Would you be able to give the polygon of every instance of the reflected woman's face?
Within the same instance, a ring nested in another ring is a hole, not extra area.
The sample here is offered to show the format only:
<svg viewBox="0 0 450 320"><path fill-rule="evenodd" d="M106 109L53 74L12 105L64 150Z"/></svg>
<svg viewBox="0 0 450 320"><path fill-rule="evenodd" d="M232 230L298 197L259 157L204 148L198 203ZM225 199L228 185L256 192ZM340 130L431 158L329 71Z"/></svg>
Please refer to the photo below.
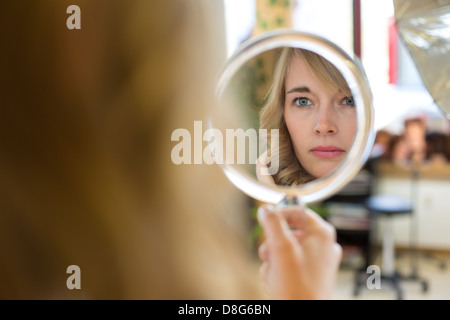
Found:
<svg viewBox="0 0 450 320"><path fill-rule="evenodd" d="M356 112L353 99L337 88L329 89L315 79L300 56L293 55L285 84L285 94L284 117L293 145L296 156L305 170L315 177L319 178L331 172L344 159L351 147L355 136L357 123L356 118Z"/></svg>

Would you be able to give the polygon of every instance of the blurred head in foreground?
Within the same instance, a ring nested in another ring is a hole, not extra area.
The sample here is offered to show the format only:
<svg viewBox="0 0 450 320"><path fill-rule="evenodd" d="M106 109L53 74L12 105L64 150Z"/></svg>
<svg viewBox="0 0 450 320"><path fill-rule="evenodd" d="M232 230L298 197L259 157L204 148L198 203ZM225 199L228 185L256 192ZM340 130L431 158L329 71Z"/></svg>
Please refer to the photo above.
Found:
<svg viewBox="0 0 450 320"><path fill-rule="evenodd" d="M215 166L174 165L171 160L171 133L178 128L193 129L193 121L203 119L206 108L212 100L212 76L223 59L223 53L214 49L220 46L221 34L216 23L208 23L222 10L208 0L117 0L75 1L81 11L81 30L69 30L66 26L68 3L57 0L8 2L0 12L2 38L5 44L0 52L1 76L0 160L0 299L226 299L257 298L259 294L245 237L246 231L241 205L244 201L227 182ZM69 265L80 266L81 289L69 290L66 285ZM210 193L221 189L220 197Z"/></svg>

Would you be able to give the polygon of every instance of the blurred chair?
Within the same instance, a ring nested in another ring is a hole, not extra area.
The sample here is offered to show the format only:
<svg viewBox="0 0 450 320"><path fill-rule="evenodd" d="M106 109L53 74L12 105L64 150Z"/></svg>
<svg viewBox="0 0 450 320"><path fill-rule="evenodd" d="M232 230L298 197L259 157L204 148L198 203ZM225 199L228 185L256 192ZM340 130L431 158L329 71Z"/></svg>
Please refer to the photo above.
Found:
<svg viewBox="0 0 450 320"><path fill-rule="evenodd" d="M335 226L337 233L337 240L343 247L352 246L359 248L363 258L363 262L354 267L355 271L353 295L357 297L368 279L367 267L375 264L375 259L378 252L378 247L375 240L379 218L385 220L382 238L381 255L382 259L381 276L382 283L390 283L396 291L398 299L403 299L404 295L401 284L401 280L420 281L424 292L428 290L428 282L417 275L417 271L413 271L409 276L401 275L395 265L396 252L392 227L392 220L395 216L408 214L413 220L414 207L411 201L395 195L375 195L376 183L376 174L379 157L370 158L365 165L353 180L344 187L340 192L324 201L329 209L328 221ZM411 243L409 252L414 253L416 248ZM413 261L413 270L417 270L416 265Z"/></svg>
<svg viewBox="0 0 450 320"><path fill-rule="evenodd" d="M373 241L374 233L374 224L368 210L365 205L366 200L372 195L373 183L374 176L372 170L372 163L369 161L351 181L342 189L338 193L323 201L324 204L327 208L327 220L336 227L337 237L337 242L344 248L344 258L341 266L353 269L355 272L354 294L356 295L361 283L362 279L367 276L367 267L373 264L374 250ZM361 258L356 262L346 264L346 260L351 260L346 253L350 249Z"/></svg>
<svg viewBox="0 0 450 320"><path fill-rule="evenodd" d="M400 273L395 266L395 260L396 256L392 222L394 216L406 214L411 215L413 214L414 209L411 201L395 195L371 195L366 201L366 206L373 218L384 218L385 222L383 230L382 243L382 256L381 277L382 283L388 281L393 286L397 293L397 299L402 300L404 296L403 290L401 284L401 280L410 280L419 281L422 285L422 289L424 292L428 290L428 282L420 277L416 274L412 276L405 276ZM355 291L357 295L359 292L359 287L358 286Z"/></svg>

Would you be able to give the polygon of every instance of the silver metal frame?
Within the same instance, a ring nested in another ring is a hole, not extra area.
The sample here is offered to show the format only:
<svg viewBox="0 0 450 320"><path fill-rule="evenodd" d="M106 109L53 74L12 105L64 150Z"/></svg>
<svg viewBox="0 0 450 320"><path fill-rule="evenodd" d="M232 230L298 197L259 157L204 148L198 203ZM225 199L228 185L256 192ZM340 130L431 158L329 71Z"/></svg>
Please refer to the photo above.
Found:
<svg viewBox="0 0 450 320"><path fill-rule="evenodd" d="M355 101L357 114L357 125L358 131L352 147L344 161L334 170L329 175L296 187L279 186L260 182L251 177L236 166L227 164L221 165L226 175L233 184L249 196L264 202L275 204L296 202L305 204L321 200L330 196L337 192L347 184L360 170L370 154L374 140L372 94L366 77L362 67L358 60L354 60L338 46L326 39L316 35L288 29L277 29L253 38L240 46L236 52L227 61L217 85L216 95L220 99L230 80L246 62L258 55L269 50L285 47L295 47L312 51L322 56L334 64L343 75L349 85ZM210 119L209 126L214 127L214 122Z"/></svg>

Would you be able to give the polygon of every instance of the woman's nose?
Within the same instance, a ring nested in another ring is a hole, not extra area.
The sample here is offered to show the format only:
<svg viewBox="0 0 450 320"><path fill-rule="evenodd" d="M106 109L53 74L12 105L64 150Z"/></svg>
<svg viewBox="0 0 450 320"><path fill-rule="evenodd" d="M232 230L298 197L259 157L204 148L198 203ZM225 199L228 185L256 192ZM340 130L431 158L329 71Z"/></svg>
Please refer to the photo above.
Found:
<svg viewBox="0 0 450 320"><path fill-rule="evenodd" d="M327 135L325 136L337 134L338 130L337 125L336 126L335 116L332 111L328 109L324 109L319 111L317 117L316 123L314 129L315 133L319 135Z"/></svg>

